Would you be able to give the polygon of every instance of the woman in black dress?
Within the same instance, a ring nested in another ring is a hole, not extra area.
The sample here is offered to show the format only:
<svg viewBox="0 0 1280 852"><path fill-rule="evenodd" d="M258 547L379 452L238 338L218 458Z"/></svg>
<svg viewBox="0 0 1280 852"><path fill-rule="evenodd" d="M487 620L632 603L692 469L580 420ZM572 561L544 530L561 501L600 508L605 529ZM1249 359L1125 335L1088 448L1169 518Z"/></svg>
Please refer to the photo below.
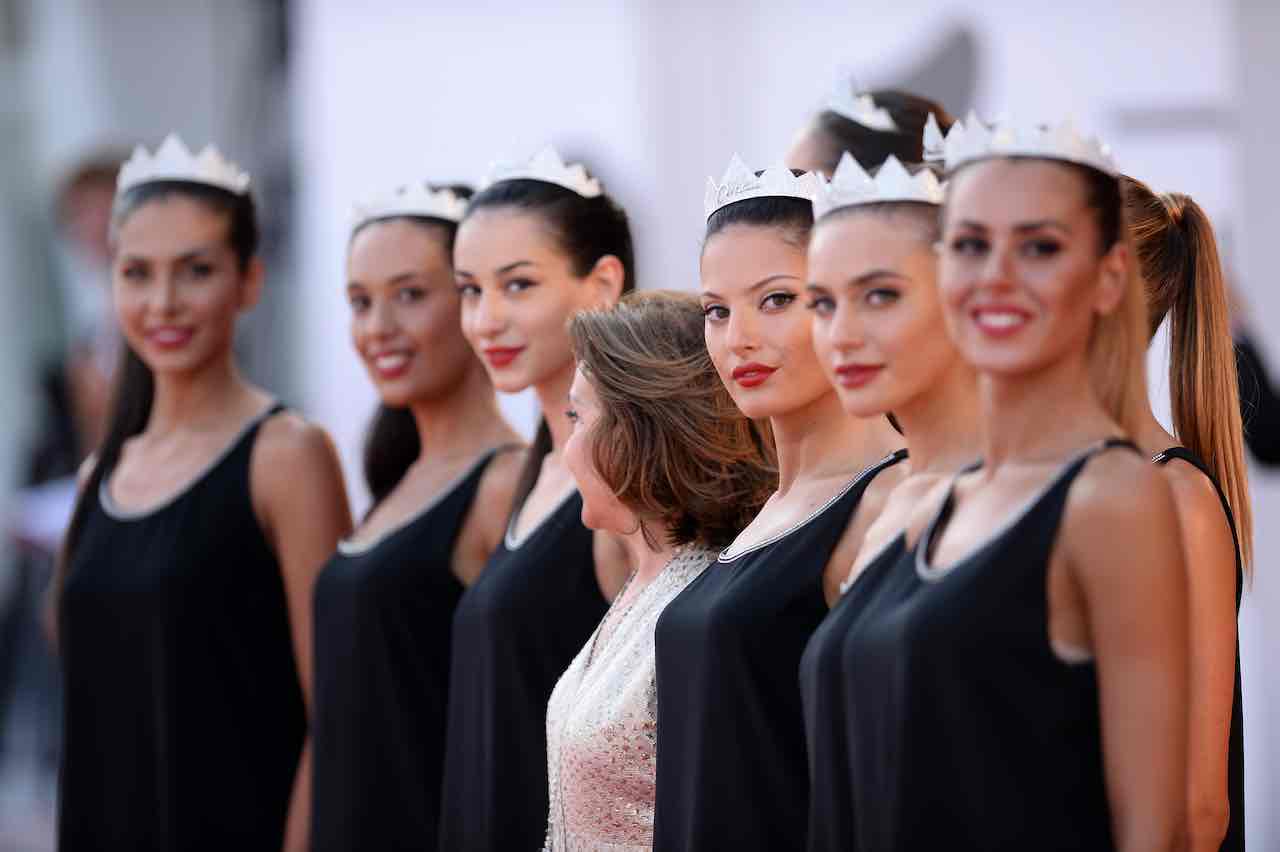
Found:
<svg viewBox="0 0 1280 852"><path fill-rule="evenodd" d="M986 850L1164 849L1177 847L1184 833L1188 686L1187 595L1175 506L1166 479L1125 441L1091 374L1091 361L1106 355L1125 376L1146 332L1142 293L1124 231L1121 188L1106 150L1069 126L980 126L954 127L946 142L949 188L944 209L939 281L948 327L960 353L977 369L982 428L982 466L958 476L922 507L907 529L914 546L891 569L846 636L842 664L846 679L852 822L858 851L934 848Z"/></svg>
<svg viewBox="0 0 1280 852"><path fill-rule="evenodd" d="M913 176L893 157L871 178L847 155L815 203L816 224L809 244L807 287L815 350L847 413L857 417L882 417L890 413L902 428L911 457L901 466L908 471L867 533L846 583L856 590L843 593L809 641L799 667L810 768L809 850L845 850L856 842L852 817L845 729L848 701L841 658L845 636L888 572L888 566L908 549L903 531L917 505L935 487L977 456L979 423L975 372L957 351L946 330L937 285L939 214L943 189L932 171L918 167Z"/></svg>
<svg viewBox="0 0 1280 852"><path fill-rule="evenodd" d="M833 593L855 554L868 517L872 517L895 477L880 473L902 459L900 438L885 419L855 420L847 416L812 351L811 318L800 299L806 277L805 248L813 220L812 201L819 177L782 169L755 175L735 158L723 183L709 190L707 235L701 265L706 344L718 372L740 410L753 419L770 421L776 452L780 483L762 510L713 564L667 607L656 627L658 718L663 739L658 754L655 848L662 850L725 849L782 849L802 847L807 816L807 772L797 668L805 643L827 611L827 590Z"/></svg>
<svg viewBox="0 0 1280 852"><path fill-rule="evenodd" d="M634 281L632 244L626 214L579 165L568 166L549 148L526 164L496 167L487 186L472 199L458 232L453 257L463 333L485 366L495 387L508 393L533 388L542 407L542 420L510 505L485 506L485 511L509 517L504 537L478 579L463 595L454 614L447 736L439 836L440 850L531 850L540 848L545 836L548 800L545 722L547 702L556 681L593 631L629 572L621 546L605 533L593 533L580 522L581 500L561 456L570 427L566 402L575 367L565 324L577 310L614 304Z"/></svg>
<svg viewBox="0 0 1280 852"><path fill-rule="evenodd" d="M463 590L474 581L503 536L505 513L519 471L520 455L499 450L517 445L518 437L501 416L489 377L461 333L451 259L453 239L470 191L462 187L435 189L418 184L358 208L348 251L345 290L351 310L352 341L382 399L365 446L365 469L375 504L353 536L343 541L317 580L315 596L315 685L313 851L420 850L436 842L445 733L452 616Z"/></svg>
<svg viewBox="0 0 1280 852"><path fill-rule="evenodd" d="M60 799L60 847L64 850L304 850L309 802L306 698L310 688L311 596L315 575L351 523L337 458L326 435L241 378L231 345L237 316L256 304L264 274L256 254L257 230L247 176L210 149L196 159L172 136L153 157L140 148L122 170L113 218L113 302L126 346L112 415L104 442L86 466L55 589L65 688L65 747Z"/></svg>
<svg viewBox="0 0 1280 852"><path fill-rule="evenodd" d="M1164 429L1152 412L1142 374L1130 376L1133 389L1122 421L1145 455L1162 466L1173 489L1190 583L1192 703L1189 734L1188 829L1191 849L1197 852L1244 849L1243 733L1237 618L1246 573L1251 566L1252 525L1235 355L1229 325L1229 297L1211 222L1195 200L1178 193L1157 195L1141 182L1123 177L1127 216L1147 300L1148 328L1152 336L1167 317L1169 324L1169 386L1172 398L1173 435ZM1113 384L1123 378L1100 364L1103 379Z"/></svg>

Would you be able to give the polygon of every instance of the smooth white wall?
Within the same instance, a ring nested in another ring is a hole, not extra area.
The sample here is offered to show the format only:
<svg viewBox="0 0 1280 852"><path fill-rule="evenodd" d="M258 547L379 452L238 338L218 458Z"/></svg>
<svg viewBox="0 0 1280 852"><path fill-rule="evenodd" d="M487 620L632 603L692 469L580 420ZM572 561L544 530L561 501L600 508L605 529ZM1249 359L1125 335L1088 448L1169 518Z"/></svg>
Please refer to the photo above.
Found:
<svg viewBox="0 0 1280 852"><path fill-rule="evenodd" d="M1124 117L1135 110L1195 106L1233 108L1242 91L1241 42L1251 38L1255 57L1272 58L1267 75L1247 80L1255 107L1275 88L1280 72L1263 23L1274 22L1260 3L1238 0L1245 11L1191 0L1089 0L1053 8L1005 0L967 5L904 0L892 4L814 0L792 3L611 0L536 8L487 0L436 4L300 0L296 32L296 130L300 145L299 256L305 299L296 307L303 331L297 357L309 410L336 433L353 479L360 431L373 404L372 392L347 343L341 274L347 204L362 193L420 176L438 180L475 177L494 156L527 154L548 139L586 157L633 216L641 285L688 288L696 286L703 184L736 151L758 166L776 163L797 127L825 97L835 65L853 67L868 84L893 83L950 24L969 24L979 37L983 61L975 104L984 115L1005 111L1042 119L1068 114L1108 139L1125 169L1156 186L1194 194L1219 223L1242 233L1241 283L1256 307L1279 307L1266 278L1272 201L1280 193L1265 164L1247 175L1240 170L1241 142L1249 123L1166 134L1137 130ZM1264 649L1280 646L1280 622L1262 619L1261 611L1280 612L1280 585L1266 576L1280 556L1280 533L1263 522L1257 536L1259 575L1242 614L1248 736L1249 824L1253 849L1280 846L1280 817L1267 806L1280 795L1280 721L1265 699L1280 692L1275 675L1263 670ZM1280 507L1275 480L1257 475L1254 488L1260 521ZM1167 411L1163 358L1157 349L1151 371L1158 410ZM509 409L528 424L533 409L525 398ZM1260 160L1267 149L1254 142L1247 155Z"/></svg>

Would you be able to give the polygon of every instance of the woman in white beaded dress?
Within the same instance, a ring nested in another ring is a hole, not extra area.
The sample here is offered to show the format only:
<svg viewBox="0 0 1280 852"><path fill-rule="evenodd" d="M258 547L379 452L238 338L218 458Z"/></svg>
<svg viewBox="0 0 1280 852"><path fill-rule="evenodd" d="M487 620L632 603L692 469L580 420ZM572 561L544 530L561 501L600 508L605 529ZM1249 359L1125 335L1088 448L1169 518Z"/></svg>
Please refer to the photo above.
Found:
<svg viewBox="0 0 1280 852"><path fill-rule="evenodd" d="M661 291L633 294L614 309L585 312L572 319L569 332L578 364L569 399L572 430L563 454L582 496L582 521L587 527L619 534L630 551L634 572L591 638L557 683L549 703L547 721L550 805L547 850L638 850L652 846L657 740L654 627L665 606L705 569L756 513L773 488L775 476L765 443L750 420L737 409L715 370L704 343L702 307L693 295Z"/></svg>

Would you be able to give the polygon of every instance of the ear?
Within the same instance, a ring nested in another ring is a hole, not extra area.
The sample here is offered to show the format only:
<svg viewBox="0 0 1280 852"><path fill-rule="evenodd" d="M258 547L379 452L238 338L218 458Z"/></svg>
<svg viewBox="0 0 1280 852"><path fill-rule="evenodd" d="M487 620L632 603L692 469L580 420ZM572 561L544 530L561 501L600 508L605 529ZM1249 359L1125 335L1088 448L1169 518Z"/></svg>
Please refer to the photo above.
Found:
<svg viewBox="0 0 1280 852"><path fill-rule="evenodd" d="M241 294L240 311L245 312L255 307L260 302L265 276L265 268L260 258L255 255L250 261L244 273Z"/></svg>
<svg viewBox="0 0 1280 852"><path fill-rule="evenodd" d="M1117 307L1123 300L1126 290L1130 286L1132 273L1130 249L1125 242L1121 241L1113 245L1102 258L1100 266L1100 283L1095 300L1095 310L1101 315L1107 315L1115 311Z"/></svg>
<svg viewBox="0 0 1280 852"><path fill-rule="evenodd" d="M591 289L590 304L594 307L610 307L617 304L622 295L626 273L624 265L619 258L613 255L605 255L598 259L586 278L586 282Z"/></svg>

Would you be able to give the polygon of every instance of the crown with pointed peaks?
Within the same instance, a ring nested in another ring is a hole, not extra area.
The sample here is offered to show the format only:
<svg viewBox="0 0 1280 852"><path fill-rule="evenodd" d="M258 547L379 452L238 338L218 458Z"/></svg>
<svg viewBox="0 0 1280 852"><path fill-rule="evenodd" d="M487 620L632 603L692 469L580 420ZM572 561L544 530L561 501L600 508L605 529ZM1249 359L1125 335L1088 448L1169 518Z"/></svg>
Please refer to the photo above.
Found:
<svg viewBox="0 0 1280 852"><path fill-rule="evenodd" d="M759 175L747 167L736 153L732 158L720 183L709 177L704 198L704 212L707 219L720 209L730 204L747 199L766 197L791 197L812 202L820 187L821 179L816 172L806 172L796 177L789 168L779 166L766 170Z"/></svg>
<svg viewBox="0 0 1280 852"><path fill-rule="evenodd" d="M827 109L871 130L895 132L899 129L888 110L877 106L872 96L866 93L855 94L848 84L837 84L827 103Z"/></svg>
<svg viewBox="0 0 1280 852"><path fill-rule="evenodd" d="M1069 118L1055 125L1023 123L1004 118L989 126L984 124L972 109L964 121L956 120L945 137L941 132L935 119L931 114L926 124L923 141L927 159L943 160L947 171L977 160L998 157L1025 157L1063 161L1087 166L1114 177L1119 172L1109 147L1095 137L1082 135Z"/></svg>
<svg viewBox="0 0 1280 852"><path fill-rule="evenodd" d="M398 188L390 194L373 198L353 205L351 217L351 228L353 232L365 224L378 220L405 216L434 218L456 223L461 221L467 207L467 200L448 188L435 190L423 181Z"/></svg>
<svg viewBox="0 0 1280 852"><path fill-rule="evenodd" d="M152 155L141 145L137 146L128 160L120 168L117 183L117 193L123 193L138 185L160 181L180 181L204 184L220 188L237 195L244 195L249 190L250 176L224 157L213 145L206 146L198 155L194 155L177 134L169 134Z"/></svg>
<svg viewBox="0 0 1280 852"><path fill-rule="evenodd" d="M529 160L520 162L497 162L492 165L480 185L482 190L501 181L524 179L554 184L574 192L584 198L594 198L600 196L603 191L599 180L588 175L584 166L580 163L566 164L553 146L546 146Z"/></svg>
<svg viewBox="0 0 1280 852"><path fill-rule="evenodd" d="M893 154L886 158L873 179L849 153L845 151L830 181L823 184L813 201L815 220L837 209L881 202L918 202L936 205L943 204L944 186L929 169L923 169L913 176Z"/></svg>

